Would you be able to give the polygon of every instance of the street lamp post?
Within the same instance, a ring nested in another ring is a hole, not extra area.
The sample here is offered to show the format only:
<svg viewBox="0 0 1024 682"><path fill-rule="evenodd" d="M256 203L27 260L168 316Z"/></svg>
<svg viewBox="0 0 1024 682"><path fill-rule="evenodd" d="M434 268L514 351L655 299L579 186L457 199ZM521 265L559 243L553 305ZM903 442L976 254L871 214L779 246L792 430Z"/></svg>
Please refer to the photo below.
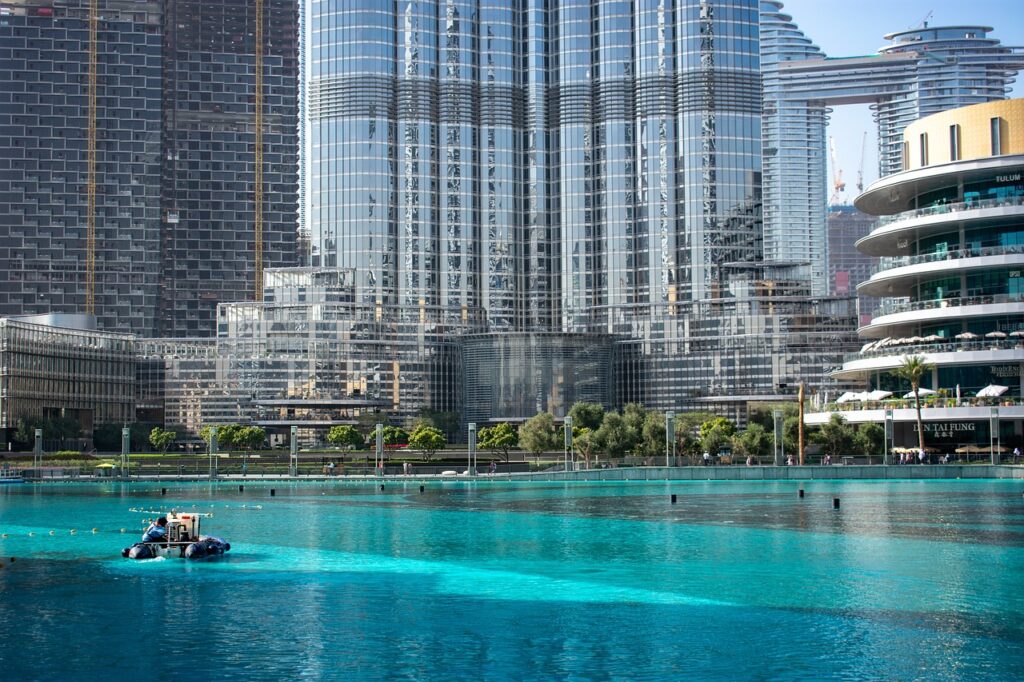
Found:
<svg viewBox="0 0 1024 682"><path fill-rule="evenodd" d="M298 475L298 459L297 436L298 427L295 425L290 426L290 475L294 477Z"/></svg>
<svg viewBox="0 0 1024 682"><path fill-rule="evenodd" d="M384 444L383 439L383 424L379 422L376 426L375 449L375 473L379 473L379 475L383 475L383 448Z"/></svg>
<svg viewBox="0 0 1024 682"><path fill-rule="evenodd" d="M209 451L209 477L211 481L217 477L217 469L216 465L217 461L219 444L218 441L218 427L212 427L210 432Z"/></svg>
<svg viewBox="0 0 1024 682"><path fill-rule="evenodd" d="M123 478L128 479L130 473L128 467L129 467L130 449L130 428L126 426L122 428L121 451L121 473Z"/></svg>
<svg viewBox="0 0 1024 682"><path fill-rule="evenodd" d="M782 466L784 461L783 415L783 411L777 409L773 411L774 439L774 466Z"/></svg>
<svg viewBox="0 0 1024 682"><path fill-rule="evenodd" d="M883 460L884 464L889 465L891 464L891 459L890 448L893 436L893 413L892 409L886 409L884 415L884 449Z"/></svg>
<svg viewBox="0 0 1024 682"><path fill-rule="evenodd" d="M990 460L992 465L996 465L1000 463L1001 435L999 432L999 408L993 407L990 414Z"/></svg>
<svg viewBox="0 0 1024 682"><path fill-rule="evenodd" d="M665 450L666 454L666 467L670 467L674 461L675 457L675 449L674 412L668 411L666 414L666 424L665 428L666 436Z"/></svg>
<svg viewBox="0 0 1024 682"><path fill-rule="evenodd" d="M565 471L570 471L570 457L572 453L572 416L566 416L564 422L564 467Z"/></svg>

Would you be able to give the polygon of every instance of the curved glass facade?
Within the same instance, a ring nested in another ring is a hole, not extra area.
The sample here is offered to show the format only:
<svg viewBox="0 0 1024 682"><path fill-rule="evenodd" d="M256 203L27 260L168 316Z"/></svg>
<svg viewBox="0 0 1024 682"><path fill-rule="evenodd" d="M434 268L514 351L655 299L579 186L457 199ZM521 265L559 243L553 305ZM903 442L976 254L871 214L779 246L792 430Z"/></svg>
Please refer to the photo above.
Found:
<svg viewBox="0 0 1024 682"><path fill-rule="evenodd" d="M615 405L613 394L613 338L606 335L523 332L511 334L481 334L464 336L459 343L464 381L465 418L467 422L484 424L490 421L525 420L541 412L549 412L560 418L565 417L574 403L580 401L601 404L610 409Z"/></svg>
<svg viewBox="0 0 1024 682"><path fill-rule="evenodd" d="M442 315L457 321L466 308L482 307L492 329L628 330L630 318L647 315L646 306L708 296L723 280L722 263L759 258L759 233L744 218L760 204L760 75L757 4L752 0L570 3L466 1L380 3L320 0L308 3L304 26L311 40L307 68L306 226L311 233L313 266L352 267L367 296L384 304L436 306Z"/></svg>

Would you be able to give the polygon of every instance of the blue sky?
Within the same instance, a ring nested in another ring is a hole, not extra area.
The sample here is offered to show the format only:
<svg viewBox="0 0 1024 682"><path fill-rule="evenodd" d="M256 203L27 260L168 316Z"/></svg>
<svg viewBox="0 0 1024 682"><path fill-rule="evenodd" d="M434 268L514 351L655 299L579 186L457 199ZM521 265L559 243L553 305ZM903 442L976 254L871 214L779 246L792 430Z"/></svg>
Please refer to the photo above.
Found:
<svg viewBox="0 0 1024 682"><path fill-rule="evenodd" d="M791 14L804 33L831 57L871 54L886 43L885 34L919 26L930 12L929 26L972 24L994 27L991 36L1010 46L1024 46L1024 0L783 0L785 12ZM866 105L836 108L831 118L830 133L835 137L839 162L848 190L847 195L851 200L856 191L855 185L863 131L869 132L864 168L865 185L877 178L877 162L872 142L875 135L875 128L868 109ZM1024 85L1017 83L1012 96L1024 97Z"/></svg>

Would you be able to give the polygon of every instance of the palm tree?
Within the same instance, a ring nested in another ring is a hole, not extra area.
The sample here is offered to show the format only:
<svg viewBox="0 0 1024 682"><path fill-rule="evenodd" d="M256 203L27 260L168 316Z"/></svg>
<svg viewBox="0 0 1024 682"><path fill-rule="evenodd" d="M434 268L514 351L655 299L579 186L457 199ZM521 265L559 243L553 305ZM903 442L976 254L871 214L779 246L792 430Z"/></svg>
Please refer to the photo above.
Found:
<svg viewBox="0 0 1024 682"><path fill-rule="evenodd" d="M923 356L910 355L904 357L901 365L892 372L897 376L910 382L915 401L916 417L919 445L920 450L924 450L924 439L921 413L919 389L922 378L932 371L932 365L928 364Z"/></svg>

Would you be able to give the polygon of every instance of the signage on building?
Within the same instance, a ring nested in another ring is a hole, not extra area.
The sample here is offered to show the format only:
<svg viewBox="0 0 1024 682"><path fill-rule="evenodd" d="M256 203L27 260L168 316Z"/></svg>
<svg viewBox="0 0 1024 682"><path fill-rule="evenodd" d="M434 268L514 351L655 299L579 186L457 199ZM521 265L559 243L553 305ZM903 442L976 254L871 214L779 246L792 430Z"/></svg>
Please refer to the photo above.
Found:
<svg viewBox="0 0 1024 682"><path fill-rule="evenodd" d="M926 436L936 440L953 440L972 439L976 431L977 422L964 421L962 422L923 422L923 428ZM911 427L916 434L917 426L915 422Z"/></svg>
<svg viewBox="0 0 1024 682"><path fill-rule="evenodd" d="M1020 375L1020 367L1017 365L1004 365L1002 366L995 366L991 367L991 372L994 377L1004 378L1009 377L1016 377Z"/></svg>
<svg viewBox="0 0 1024 682"><path fill-rule="evenodd" d="M1022 174L1018 173L1017 174L1003 175L996 175L996 182L1003 183L1013 182L1017 182L1022 180Z"/></svg>

